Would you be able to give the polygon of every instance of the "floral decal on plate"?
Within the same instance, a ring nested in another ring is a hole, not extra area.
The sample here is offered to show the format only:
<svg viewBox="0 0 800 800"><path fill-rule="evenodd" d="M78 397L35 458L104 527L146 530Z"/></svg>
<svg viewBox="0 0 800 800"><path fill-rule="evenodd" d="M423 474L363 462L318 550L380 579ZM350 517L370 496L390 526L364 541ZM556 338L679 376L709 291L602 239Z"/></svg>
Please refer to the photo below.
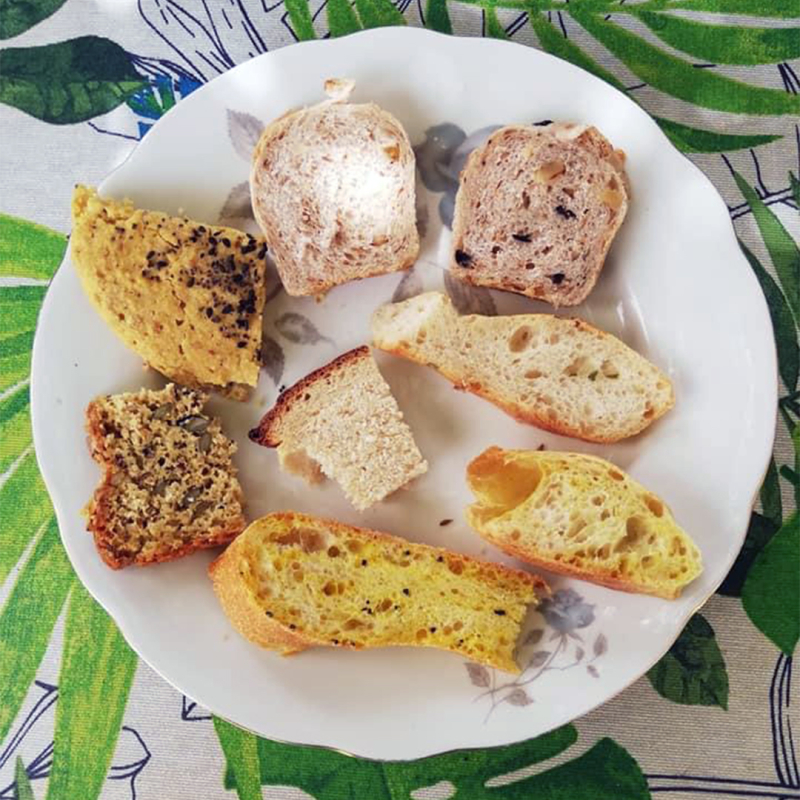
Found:
<svg viewBox="0 0 800 800"><path fill-rule="evenodd" d="M560 589L541 603L538 610L544 618L545 626L536 625L524 635L518 651L518 662L523 665L522 672L512 680L498 680L498 672L468 661L465 665L471 683L484 690L475 700L490 699L491 704L486 716L487 721L496 707L504 703L514 706L527 706L536 702L529 687L547 672L556 670L561 672L581 667L593 678L599 678L599 672L595 664L608 650L608 640L601 631L588 639L591 643L591 652L587 652L587 636L577 631L589 628L595 622L594 605L586 602L582 596L572 589Z"/></svg>

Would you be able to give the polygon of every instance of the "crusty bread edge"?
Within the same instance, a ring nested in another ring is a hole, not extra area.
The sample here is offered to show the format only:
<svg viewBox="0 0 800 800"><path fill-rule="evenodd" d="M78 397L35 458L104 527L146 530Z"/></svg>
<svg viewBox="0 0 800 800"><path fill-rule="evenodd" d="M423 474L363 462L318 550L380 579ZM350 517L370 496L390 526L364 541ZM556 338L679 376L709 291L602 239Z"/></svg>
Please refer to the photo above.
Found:
<svg viewBox="0 0 800 800"><path fill-rule="evenodd" d="M135 556L130 559L119 559L107 545L109 516L107 512L106 497L112 487L113 468L102 445L103 436L100 425L100 418L97 405L93 400L86 409L86 427L90 452L92 457L103 470L103 475L84 511L87 531L92 534L97 551L101 558L110 568L118 570L128 566L144 566L176 560L199 550L206 549L228 544L245 528L246 522L243 514L233 519L211 539L200 542L188 542L177 550L148 557Z"/></svg>
<svg viewBox="0 0 800 800"><path fill-rule="evenodd" d="M244 540L237 539L216 559L209 565L208 571L216 593L228 618L239 633L247 639L268 649L279 649L283 655L290 655L312 646L322 646L355 649L345 641L335 645L327 640L321 641L294 633L281 623L266 616L237 573L235 559ZM251 526L268 520L316 529L324 526L341 535L355 534L379 543L385 541L397 542L399 538L391 534L297 512L274 512L253 522ZM550 588L541 576L430 545L421 545L430 548L446 557L484 565L496 573L513 573L527 581L534 595L528 606L536 607L542 598L550 596ZM479 662L517 675L521 669L513 660L510 664L503 660L493 658L490 652ZM458 650L436 647L442 650L463 656ZM380 647L407 646L384 643Z"/></svg>
<svg viewBox="0 0 800 800"><path fill-rule="evenodd" d="M467 391L489 401L520 422L534 425L539 428L553 433L589 442L607 444L614 443L639 434L675 406L674 386L667 376L655 365L648 361L650 365L670 386L670 400L662 407L654 409L653 417L649 419L641 418L639 426L632 426L630 431L618 436L591 436L582 431L566 425L557 424L527 409L506 401L503 397L478 382L465 382L453 371L437 365L433 368L450 381L457 390ZM418 356L413 348L406 347L401 343L392 347L381 344L380 340L374 339L374 345L379 349L426 366L433 366L426 360ZM580 329L597 334L606 339L611 335L579 319L575 318L570 320Z"/></svg>
<svg viewBox="0 0 800 800"><path fill-rule="evenodd" d="M362 359L371 357L369 347L365 345L353 349L340 355L332 361L313 371L300 380L281 394L272 408L264 416L256 428L249 431L249 438L254 442L266 447L278 447L282 442L280 435L281 422L291 411L295 403L302 400L302 396L306 389L319 380L333 375L338 371Z"/></svg>
<svg viewBox="0 0 800 800"><path fill-rule="evenodd" d="M208 572L214 591L222 606L225 615L236 630L246 639L266 648L278 650L284 655L289 655L299 652L316 643L290 631L287 627L266 616L255 598L237 572L238 547L236 540L208 566Z"/></svg>
<svg viewBox="0 0 800 800"><path fill-rule="evenodd" d="M571 565L534 555L525 548L513 545L504 537L497 537L479 529L471 522L468 509L466 515L467 521L480 537L499 549L525 563L550 572L582 580L616 590L632 593L650 595L670 600L679 598L682 590L698 576L695 575L680 586L676 587L673 592L659 592L650 587L631 582L618 579L604 573L582 570Z"/></svg>

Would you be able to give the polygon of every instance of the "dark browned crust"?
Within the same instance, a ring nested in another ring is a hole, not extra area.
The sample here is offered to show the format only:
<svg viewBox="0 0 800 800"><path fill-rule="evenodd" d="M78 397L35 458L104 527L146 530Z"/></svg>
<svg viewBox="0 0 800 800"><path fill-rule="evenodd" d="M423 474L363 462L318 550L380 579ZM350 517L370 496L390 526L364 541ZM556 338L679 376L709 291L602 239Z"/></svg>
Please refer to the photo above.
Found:
<svg viewBox="0 0 800 800"><path fill-rule="evenodd" d="M369 346L361 346L342 354L327 364L310 373L281 394L272 409L265 414L257 427L249 431L249 438L254 442L263 446L274 448L279 446L282 442L279 431L282 419L291 411L296 402L303 403L305 390L318 381L333 375L339 370L361 359L371 357Z"/></svg>
<svg viewBox="0 0 800 800"><path fill-rule="evenodd" d="M233 540L246 526L246 521L243 515L231 520L228 526L215 532L213 536L202 540L188 542L179 549L157 552L148 557L136 553L125 554L110 546L110 533L109 522L113 517L113 510L110 497L113 486L112 480L115 473L115 465L104 447L104 439L100 425L100 413L96 403L91 401L86 412L88 443L92 457L104 470L103 477L85 511L87 518L87 530L93 535L95 546L102 560L111 568L117 570L132 565L143 566L175 560L198 550L211 548L227 544Z"/></svg>

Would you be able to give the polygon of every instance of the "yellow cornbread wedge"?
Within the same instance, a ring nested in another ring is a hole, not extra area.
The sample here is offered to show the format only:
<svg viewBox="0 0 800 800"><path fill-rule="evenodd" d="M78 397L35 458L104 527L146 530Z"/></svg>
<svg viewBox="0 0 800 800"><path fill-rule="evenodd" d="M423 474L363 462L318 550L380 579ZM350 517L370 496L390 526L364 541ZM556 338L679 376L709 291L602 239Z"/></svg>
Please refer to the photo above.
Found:
<svg viewBox="0 0 800 800"><path fill-rule="evenodd" d="M177 383L194 388L216 388L240 400L246 397L248 386L255 386L259 375L263 308L265 300L266 243L238 230L203 224L157 212L136 209L130 201L121 202L100 198L94 189L79 185L73 191L71 256L87 297L117 336L149 365Z"/></svg>

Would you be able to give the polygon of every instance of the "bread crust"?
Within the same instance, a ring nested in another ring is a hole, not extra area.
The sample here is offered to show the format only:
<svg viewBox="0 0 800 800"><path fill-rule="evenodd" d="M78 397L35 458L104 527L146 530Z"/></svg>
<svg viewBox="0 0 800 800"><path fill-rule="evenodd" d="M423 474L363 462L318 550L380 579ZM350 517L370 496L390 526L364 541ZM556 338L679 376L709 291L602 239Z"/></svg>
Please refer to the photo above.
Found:
<svg viewBox="0 0 800 800"><path fill-rule="evenodd" d="M613 443L638 434L659 418L668 412L675 404L674 390L670 381L671 392L670 402L662 408L657 409L652 418L640 419L638 425L632 424L630 431L621 436L587 434L583 429L549 419L543 414L537 413L538 409L531 407L523 407L509 402L491 387L476 381L469 381L447 365L436 364L435 369L454 384L454 388L480 396L497 406L520 422L533 425L541 429L557 434L595 443ZM380 349L423 365L429 364L415 349L400 344L393 347L380 346ZM592 333L608 339L611 335L577 318L571 318L571 322L580 330Z"/></svg>
<svg viewBox="0 0 800 800"><path fill-rule="evenodd" d="M524 548L516 546L503 537L497 537L487 533L478 531L479 536L504 552L527 564L554 573L582 580L624 592L639 594L646 594L670 600L679 597L681 592L679 588L672 592L661 592L619 579L603 573L579 569L571 565L542 558L535 555Z"/></svg>
<svg viewBox="0 0 800 800"><path fill-rule="evenodd" d="M238 569L237 560L242 544L235 541L208 566L208 574L212 581L213 589L219 600L227 617L236 630L244 637L265 648L279 650L284 655L295 654L315 644L312 640L296 634L280 623L267 617L248 588Z"/></svg>
<svg viewBox="0 0 800 800"><path fill-rule="evenodd" d="M254 442L263 446L273 448L277 447L282 443L280 429L284 417L289 414L296 403L302 401L305 390L318 381L334 375L340 370L362 359L371 357L369 346L361 346L342 354L327 364L310 373L282 393L273 407L264 416L257 427L249 431L249 438Z"/></svg>
<svg viewBox="0 0 800 800"><path fill-rule="evenodd" d="M235 540L209 567L209 575L214 585L214 590L232 624L241 635L265 648L278 650L284 655L290 655L312 646L321 646L351 649L362 649L345 641L334 644L328 640L297 634L273 618L268 617L246 585L244 574L237 569L237 562L247 544L246 532ZM257 524L294 525L312 529L325 528L337 534L355 536L380 544L384 542L397 543L398 537L379 531L347 525L337 521L294 512L276 512L251 524ZM550 595L550 590L543 578L533 574L439 548L429 548L439 553L450 563L458 562L480 564L488 572L500 577L511 574L528 583L534 596L532 602ZM516 664L497 659L492 653L486 653L484 663L513 673L520 672ZM412 550L421 546L403 542L404 546ZM390 641L379 646L394 646ZM407 643L396 643L400 646L408 646Z"/></svg>

